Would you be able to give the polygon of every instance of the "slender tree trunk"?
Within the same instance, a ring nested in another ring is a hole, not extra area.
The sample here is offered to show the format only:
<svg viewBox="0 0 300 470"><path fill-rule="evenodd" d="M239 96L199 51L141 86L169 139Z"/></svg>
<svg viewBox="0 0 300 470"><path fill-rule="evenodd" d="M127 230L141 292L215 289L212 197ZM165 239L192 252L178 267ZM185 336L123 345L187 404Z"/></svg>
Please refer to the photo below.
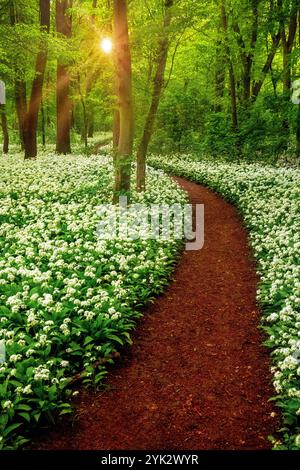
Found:
<svg viewBox="0 0 300 470"><path fill-rule="evenodd" d="M82 114L83 120L83 124L81 130L81 140L84 144L85 145L85 149L87 149L88 145L88 123L87 116L86 105L83 96L81 96Z"/></svg>
<svg viewBox="0 0 300 470"><path fill-rule="evenodd" d="M94 134L94 120L95 116L94 109L94 105L88 102L87 105L87 137L92 138ZM86 90L86 94L87 98L88 98L93 88L94 82L97 77L98 73L96 70L90 77L87 82ZM95 29L95 25L96 15L95 15L98 4L98 0L92 0L92 4L93 12L91 16L92 24Z"/></svg>
<svg viewBox="0 0 300 470"><path fill-rule="evenodd" d="M123 192L128 192L130 189L131 163L133 146L133 114L132 91L132 79L131 56L128 31L127 8L127 0L114 0L114 38L115 50L117 95L120 120L118 147L115 157L115 174L114 197L114 202L117 202L119 195Z"/></svg>
<svg viewBox="0 0 300 470"><path fill-rule="evenodd" d="M42 101L41 108L41 125L42 143L43 147L47 146L46 145L46 123L45 114L45 110L43 102Z"/></svg>
<svg viewBox="0 0 300 470"><path fill-rule="evenodd" d="M225 62L219 61L219 54L217 54L217 67L215 79L215 91L216 103L214 107L215 112L221 112L222 108L221 101L224 95L225 87L226 67L224 63Z"/></svg>
<svg viewBox="0 0 300 470"><path fill-rule="evenodd" d="M56 100L57 125L56 144L56 149L57 153L64 154L71 153L70 128L71 130L71 117L72 105L69 94L70 94L70 77L68 67L59 58L57 68L57 77ZM72 7L72 0L56 0L56 30L66 38L70 38L72 31L72 24L71 17L67 14L67 10Z"/></svg>
<svg viewBox="0 0 300 470"><path fill-rule="evenodd" d="M261 77L259 80L253 81L252 86L251 101L255 102L260 92L267 74L271 71L271 78L274 91L274 96L277 97L276 83L273 72L272 68L272 64L281 40L281 21L279 21L280 25L278 33L274 34L272 26L274 21L274 16L278 17L278 12L275 12L274 5L274 0L270 0L270 5L269 16L268 21L271 26L269 33L271 35L272 41L271 49L267 51L267 57L264 65L261 71ZM280 5L280 0L278 0L279 10L282 5ZM268 36L267 39L268 42Z"/></svg>
<svg viewBox="0 0 300 470"><path fill-rule="evenodd" d="M38 117L42 99L42 93L47 57L47 47L45 43L45 39L43 38L40 45L40 50L37 56L35 70L36 74L32 84L31 96L28 110L27 110L24 121L23 135L25 154L25 159L35 158L37 155L37 135ZM50 0L40 0L40 23L42 28L48 32L50 28Z"/></svg>
<svg viewBox="0 0 300 470"><path fill-rule="evenodd" d="M257 98L259 94L263 84L266 76L271 69L273 61L279 45L281 36L279 32L278 34L272 37L272 46L270 52L269 52L265 63L263 67L261 72L262 78L259 80L254 82L252 86L252 95L251 98L253 103Z"/></svg>
<svg viewBox="0 0 300 470"><path fill-rule="evenodd" d="M296 156L299 157L300 157L300 102L298 105L297 115L296 126ZM300 49L300 6L298 3L298 46Z"/></svg>
<svg viewBox="0 0 300 470"><path fill-rule="evenodd" d="M169 46L169 38L168 29L170 25L172 16L171 11L173 4L173 0L165 0L165 12L163 36L160 41L158 55L158 59L156 71L153 84L152 100L145 124L142 138L137 151L137 191L144 191L145 189L146 157L149 143L152 136L153 130L164 82L164 74L167 61Z"/></svg>
<svg viewBox="0 0 300 470"><path fill-rule="evenodd" d="M229 69L229 81L230 89L231 105L231 109L232 127L234 131L238 131L238 125L237 104L236 89L235 76L233 66L231 61L230 60Z"/></svg>
<svg viewBox="0 0 300 470"><path fill-rule="evenodd" d="M86 85L86 114L87 122L86 127L87 137L93 137L94 129L94 107L93 103L91 103L89 98L99 71L97 69L88 77Z"/></svg>
<svg viewBox="0 0 300 470"><path fill-rule="evenodd" d="M244 105L247 105L249 102L251 94L251 80L255 48L257 40L258 30L258 19L259 21L258 7L261 0L250 0L252 12L252 21L250 43L249 51L247 51L246 45L243 39L238 23L234 23L233 29L237 36L237 40L239 47L242 66L242 79L243 91L241 96L241 100Z"/></svg>
<svg viewBox="0 0 300 470"><path fill-rule="evenodd" d="M282 0L278 0L278 4L280 12L280 29L282 45L283 59L283 91L286 93L290 93L291 87L291 61L290 56L293 48L297 27L297 10L298 0L292 0L290 10L288 30L288 34L286 33L285 14L283 9Z"/></svg>
<svg viewBox="0 0 300 470"><path fill-rule="evenodd" d="M5 105L3 104L4 105L0 105L1 120L1 124L3 135L3 153L6 154L8 153L9 149L9 135L8 130L6 113L5 109Z"/></svg>
<svg viewBox="0 0 300 470"><path fill-rule="evenodd" d="M120 116L119 109L115 109L114 111L113 120L113 147L114 151L117 151L119 142L120 130Z"/></svg>
<svg viewBox="0 0 300 470"><path fill-rule="evenodd" d="M224 49L224 45L222 39L218 38L216 45L216 62L215 85L215 94L216 102L214 106L214 112L221 112L222 108L221 101L224 95L225 88L226 66L226 58ZM221 20L218 29L218 36L220 33L220 31L222 28Z"/></svg>
<svg viewBox="0 0 300 470"><path fill-rule="evenodd" d="M292 0L290 11L289 19L288 34L286 34L285 15L282 4L282 0L278 0L279 11L280 15L280 29L282 46L283 62L283 89L284 97L287 102L290 98L291 86L291 53L293 48L297 27L297 4L299 0ZM289 132L289 122L287 117L285 117L282 123L283 132L288 136Z"/></svg>
<svg viewBox="0 0 300 470"><path fill-rule="evenodd" d="M300 104L298 104L297 116L296 125L296 156L299 157L300 157Z"/></svg>
<svg viewBox="0 0 300 470"><path fill-rule="evenodd" d="M24 125L27 107L26 86L26 85L25 81L21 80L16 80L15 83L15 95L16 109L18 118L19 132L20 141L22 150L24 150Z"/></svg>
<svg viewBox="0 0 300 470"><path fill-rule="evenodd" d="M244 63L243 80L243 101L244 103L248 103L250 99L251 93L251 75L253 60L252 58L248 57L245 64Z"/></svg>
<svg viewBox="0 0 300 470"><path fill-rule="evenodd" d="M24 124L27 107L26 84L25 80L19 77L15 79L15 103L18 120L19 133L19 137L22 150L24 150ZM10 22L11 26L14 27L17 21L17 14L15 2L11 2L9 6ZM18 76L18 70L16 74ZM16 63L15 68L17 69Z"/></svg>
<svg viewBox="0 0 300 470"><path fill-rule="evenodd" d="M230 49L228 44L228 40L227 36L228 28L227 16L224 3L221 6L221 18L223 30L225 34L225 47L227 58L229 74L229 89L231 100L231 113L232 127L234 131L238 131L238 123L237 104L236 87L236 83L233 65L232 63Z"/></svg>

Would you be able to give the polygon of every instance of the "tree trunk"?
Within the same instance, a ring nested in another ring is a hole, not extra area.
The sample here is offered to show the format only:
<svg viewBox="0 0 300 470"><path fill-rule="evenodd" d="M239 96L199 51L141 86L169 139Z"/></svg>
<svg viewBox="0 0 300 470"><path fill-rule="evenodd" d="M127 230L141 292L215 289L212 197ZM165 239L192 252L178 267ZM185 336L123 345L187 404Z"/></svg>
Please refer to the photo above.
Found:
<svg viewBox="0 0 300 470"><path fill-rule="evenodd" d="M299 157L300 157L300 103L298 106L297 116L296 125L296 156Z"/></svg>
<svg viewBox="0 0 300 470"><path fill-rule="evenodd" d="M3 135L3 153L6 154L8 153L9 149L9 136L7 123L7 119L5 109L5 105L0 105L1 120L1 124Z"/></svg>
<svg viewBox="0 0 300 470"><path fill-rule="evenodd" d="M85 149L87 149L88 145L88 123L87 116L86 105L83 96L81 95L82 114L83 120L83 124L81 128L81 140L84 144L85 145Z"/></svg>
<svg viewBox="0 0 300 470"><path fill-rule="evenodd" d="M270 31L268 31L268 35L270 33L272 40L272 45L270 51L268 51L267 57L264 65L261 71L261 77L258 81L253 81L252 86L251 102L255 102L257 98L258 94L259 94L265 79L270 70L271 76L275 97L276 95L276 84L274 80L274 76L272 70L272 66L273 60L277 51L281 38L281 25L279 26L279 30L277 34L274 34L273 27L274 17L279 15L274 9L274 2L275 1L271 0L270 3L268 22L270 25ZM279 1L279 0L278 5L280 8Z"/></svg>
<svg viewBox="0 0 300 470"><path fill-rule="evenodd" d="M70 128L71 130L71 118L72 104L69 96L70 92L70 75L67 66L61 62L59 58L57 68L56 105L57 121L56 152L62 154L71 153ZM56 0L56 30L66 38L70 38L72 31L72 24L71 17L67 14L67 10L72 7L72 0Z"/></svg>
<svg viewBox="0 0 300 470"><path fill-rule="evenodd" d="M31 96L28 110L25 115L23 133L25 155L25 159L35 158L37 155L37 136L38 116L42 100L42 93L47 57L47 48L44 38L41 38L40 50L37 56L35 70L36 74L32 84ZM40 21L41 27L49 33L50 25L50 0L40 0Z"/></svg>
<svg viewBox="0 0 300 470"><path fill-rule="evenodd" d="M216 102L214 106L215 112L221 112L222 110L221 101L224 95L225 88L226 66L225 60L222 54L223 45L221 41L218 41L216 49L216 63L215 86L215 92Z"/></svg>
<svg viewBox="0 0 300 470"><path fill-rule="evenodd" d="M230 48L229 48L227 35L228 29L227 17L224 3L221 6L221 18L223 30L225 34L225 48L227 57L229 73L229 89L231 100L231 113L232 127L234 131L238 131L238 122L237 105L236 88L236 84L234 70L231 58Z"/></svg>
<svg viewBox="0 0 300 470"><path fill-rule="evenodd" d="M16 79L15 84L15 95L16 109L18 118L19 132L20 141L22 150L24 150L24 125L26 113L27 105L26 89L26 85L25 81Z"/></svg>
<svg viewBox="0 0 300 470"><path fill-rule="evenodd" d="M231 111L232 127L234 131L238 131L238 121L237 108L236 87L234 71L233 66L231 61L230 59L229 68L229 83L230 87L231 107Z"/></svg>
<svg viewBox="0 0 300 470"><path fill-rule="evenodd" d="M272 47L269 53L268 54L266 61L262 69L262 78L259 80L253 83L252 88L252 95L251 98L253 103L257 98L264 82L266 76L271 69L273 61L274 58L279 45L281 36L279 32L278 34L272 37Z"/></svg>
<svg viewBox="0 0 300 470"><path fill-rule="evenodd" d="M242 80L243 90L241 100L244 105L247 105L249 102L251 94L251 80L255 48L257 40L258 32L258 21L259 17L258 12L258 7L260 0L251 0L252 20L251 32L250 47L248 52L244 41L238 24L234 22L233 29L236 34L237 40L239 47L242 66ZM227 18L226 23L227 25Z"/></svg>
<svg viewBox="0 0 300 470"><path fill-rule="evenodd" d="M251 93L251 73L252 69L253 59L249 57L247 57L247 58L244 65L243 76L243 103L248 103L250 99Z"/></svg>
<svg viewBox="0 0 300 470"><path fill-rule="evenodd" d="M279 11L280 15L280 29L282 45L283 63L283 90L284 96L287 101L290 99L291 85L291 54L293 47L295 37L297 28L297 6L298 0L292 0L290 11L289 19L288 36L286 33L285 17L286 15L282 5L282 0L278 0ZM282 123L283 132L288 136L289 130L289 122L287 117L285 117Z"/></svg>
<svg viewBox="0 0 300 470"><path fill-rule="evenodd" d="M127 8L127 0L114 0L114 38L115 50L116 72L116 84L120 121L118 145L117 151L115 157L115 174L114 197L114 202L117 202L119 195L123 192L127 193L130 189L131 163L133 146L133 114L132 91L132 79L131 56L128 31Z"/></svg>
<svg viewBox="0 0 300 470"><path fill-rule="evenodd" d="M218 27L218 38L216 42L216 61L215 84L215 95L216 101L214 105L214 112L221 112L222 108L221 101L224 95L225 88L226 66L226 58L223 41L220 33L222 32L222 20L220 19Z"/></svg>
<svg viewBox="0 0 300 470"><path fill-rule="evenodd" d="M47 146L46 145L46 126L45 111L43 102L42 101L41 108L41 125L42 143L43 147Z"/></svg>
<svg viewBox="0 0 300 470"><path fill-rule="evenodd" d="M290 93L291 87L291 62L290 58L293 47L295 37L297 28L297 8L298 0L292 0L290 10L288 31L288 35L286 34L285 23L285 13L282 4L282 0L278 0L278 4L280 11L280 28L282 44L283 60L283 91L286 93Z"/></svg>
<svg viewBox="0 0 300 470"><path fill-rule="evenodd" d="M113 120L113 148L115 152L118 148L120 132L120 116L119 109L115 109L114 111Z"/></svg>
<svg viewBox="0 0 300 470"><path fill-rule="evenodd" d="M86 85L86 95L85 93L86 99L86 108L87 126L86 130L87 134L87 137L93 137L94 129L94 104L90 102L90 95L99 72L98 71L97 69L88 77Z"/></svg>
<svg viewBox="0 0 300 470"><path fill-rule="evenodd" d="M171 21L171 8L173 5L173 0L165 0L165 9L164 28L163 35L160 41L158 54L158 58L156 72L154 77L152 97L150 108L147 116L141 141L138 147L137 156L137 191L145 191L146 162L146 156L150 140L152 136L154 125L164 81L164 74L167 61L169 46L169 36L168 31Z"/></svg>
<svg viewBox="0 0 300 470"><path fill-rule="evenodd" d="M19 77L15 79L15 103L18 120L19 133L19 137L22 150L24 150L24 123L27 107L26 84L25 80ZM17 14L15 5L12 1L9 6L10 19L10 23L13 28L16 25L17 19Z"/></svg>
<svg viewBox="0 0 300 470"><path fill-rule="evenodd" d="M300 157L300 102L298 105L297 115L296 126L296 156L299 157ZM298 5L298 47L300 47L300 5Z"/></svg>

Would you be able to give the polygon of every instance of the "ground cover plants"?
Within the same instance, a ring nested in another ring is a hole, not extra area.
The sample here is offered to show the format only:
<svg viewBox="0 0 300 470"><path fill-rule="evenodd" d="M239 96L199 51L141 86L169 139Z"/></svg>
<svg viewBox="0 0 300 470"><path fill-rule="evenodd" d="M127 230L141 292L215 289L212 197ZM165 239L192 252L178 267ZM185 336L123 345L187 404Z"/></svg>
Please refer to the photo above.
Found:
<svg viewBox="0 0 300 470"><path fill-rule="evenodd" d="M178 248L178 240L98 240L96 230L98 218L97 207L111 200L113 177L111 157L57 156L52 154L42 156L36 161L25 162L18 155L0 161L0 224L0 339L6 350L5 361L0 364L0 444L2 448L15 448L24 443L27 428L54 421L55 417L72 411L68 399L73 392L69 385L74 374L84 370L84 380L98 384L105 374L104 365L94 369L93 364L101 358L110 356L117 348L131 341L129 334L139 314L139 307L161 290L169 278ZM186 197L183 191L160 171L152 170L148 178L148 190L143 195L133 194L133 200L149 203L165 203L184 202Z"/></svg>

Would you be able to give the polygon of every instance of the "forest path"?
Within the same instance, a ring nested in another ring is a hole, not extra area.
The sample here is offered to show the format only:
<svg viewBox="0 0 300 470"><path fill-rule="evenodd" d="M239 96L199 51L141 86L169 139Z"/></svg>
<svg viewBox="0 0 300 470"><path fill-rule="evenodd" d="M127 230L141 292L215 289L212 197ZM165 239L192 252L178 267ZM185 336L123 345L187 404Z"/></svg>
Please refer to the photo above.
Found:
<svg viewBox="0 0 300 470"><path fill-rule="evenodd" d="M176 177L180 185L188 192L193 203L205 203L205 244L203 250L185 252L178 263L174 276L174 280L154 304L148 307L133 336L133 346L112 369L107 380L108 390L93 393L83 390L75 402L77 418L72 428L66 424L42 436L32 446L36 449L98 449L105 450L124 449L166 450L225 449L264 449L271 448L266 436L275 432L278 427L278 417L273 417L273 405L267 401L273 393L270 383L268 351L261 346L263 337L257 328L260 322L260 314L255 301L257 279L247 240L247 236L236 209L208 189Z"/></svg>

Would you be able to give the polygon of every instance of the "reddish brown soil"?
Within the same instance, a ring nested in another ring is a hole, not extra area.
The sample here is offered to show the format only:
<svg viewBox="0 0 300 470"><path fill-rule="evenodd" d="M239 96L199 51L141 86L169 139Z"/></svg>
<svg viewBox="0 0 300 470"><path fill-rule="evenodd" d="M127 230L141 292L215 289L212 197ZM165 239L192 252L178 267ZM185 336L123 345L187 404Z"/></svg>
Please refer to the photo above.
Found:
<svg viewBox="0 0 300 470"><path fill-rule="evenodd" d="M97 449L106 450L145 449L183 450L220 449L266 449L270 447L267 437L278 429L278 417L273 417L274 410L268 400L273 393L270 383L268 352L261 346L263 339L258 329L260 314L255 301L257 279L247 240L247 236L237 212L232 206L210 191L200 186L178 178L179 183L188 191L192 202L205 204L205 247L200 251L184 252L175 272L174 281L160 298L148 308L136 331L132 348L122 359L119 365L112 370L107 381L108 389L97 393L82 391L76 402L76 418L73 427L66 425L42 437L34 444L34 448L45 449Z"/></svg>

